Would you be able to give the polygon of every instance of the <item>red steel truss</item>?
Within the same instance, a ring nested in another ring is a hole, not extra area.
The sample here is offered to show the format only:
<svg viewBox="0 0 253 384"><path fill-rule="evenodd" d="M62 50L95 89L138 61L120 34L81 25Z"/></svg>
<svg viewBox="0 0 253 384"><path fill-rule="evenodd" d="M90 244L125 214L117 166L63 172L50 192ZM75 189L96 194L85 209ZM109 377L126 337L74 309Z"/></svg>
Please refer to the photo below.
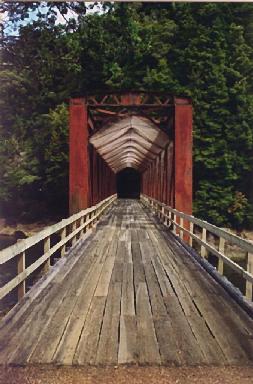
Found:
<svg viewBox="0 0 253 384"><path fill-rule="evenodd" d="M70 130L69 139L70 149L69 204L70 214L86 208L100 201L116 191L116 174L109 166L108 160L110 157L111 164L117 164L117 154L121 152L121 148L115 148L111 156L108 152L104 159L90 142L92 137L103 128L110 127L117 122L130 116L137 116L150 122L164 132L169 138L168 142L158 153L151 148L143 162L139 165L145 151L136 143L139 152L133 152L129 146L125 147L126 157L128 147L132 154L133 160L141 173L141 192L174 207L179 210L189 214L192 214L192 108L191 99L184 97L180 98L161 93L141 92L111 92L111 93L91 95L81 98L70 100Z"/></svg>

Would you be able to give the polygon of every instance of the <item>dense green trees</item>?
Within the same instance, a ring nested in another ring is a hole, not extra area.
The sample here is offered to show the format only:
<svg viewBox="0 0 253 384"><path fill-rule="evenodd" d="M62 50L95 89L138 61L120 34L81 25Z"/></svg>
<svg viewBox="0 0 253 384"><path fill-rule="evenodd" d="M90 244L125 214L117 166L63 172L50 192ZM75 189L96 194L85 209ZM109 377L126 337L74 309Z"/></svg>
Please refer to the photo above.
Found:
<svg viewBox="0 0 253 384"><path fill-rule="evenodd" d="M74 4L52 4L42 12L37 3L32 3L33 12L38 11L38 20L21 28L16 39L6 35L2 43L1 90L1 103L2 119L0 126L2 140L0 145L1 177L0 195L6 212L22 212L25 217L31 216L31 208L27 201L33 201L44 212L52 207L67 208L67 175L68 171L67 122L67 111L66 102L69 97L108 88L117 89L132 89L159 90L177 94L187 94L193 98L194 110L194 185L196 214L219 225L246 226L252 219L251 183L253 152L253 101L251 80L253 69L253 4L208 3L202 4L183 3L179 4L165 3L104 3L102 13L85 13L85 7ZM14 23L20 15L24 19L29 15L28 6L11 6L6 3L5 7ZM64 25L55 25L60 11L67 20ZM75 19L69 19L69 7L77 13ZM33 208L32 212L38 213L38 208Z"/></svg>

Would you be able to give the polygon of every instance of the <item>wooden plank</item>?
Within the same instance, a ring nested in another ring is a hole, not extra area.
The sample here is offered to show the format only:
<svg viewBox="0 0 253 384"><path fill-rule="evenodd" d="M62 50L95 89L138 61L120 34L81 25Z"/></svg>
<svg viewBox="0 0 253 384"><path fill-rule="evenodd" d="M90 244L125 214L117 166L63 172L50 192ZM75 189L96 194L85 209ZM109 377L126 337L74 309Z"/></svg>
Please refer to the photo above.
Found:
<svg viewBox="0 0 253 384"><path fill-rule="evenodd" d="M84 325L80 339L73 359L73 364L78 365L95 364L96 360L97 351L97 347L99 340L100 331L102 323L103 316L106 299L106 296L94 296Z"/></svg>
<svg viewBox="0 0 253 384"><path fill-rule="evenodd" d="M22 274L25 270L25 252L22 252L17 258L17 270L18 276L21 272ZM23 280L18 287L18 300L21 300L24 296L26 292L26 284L25 280Z"/></svg>
<svg viewBox="0 0 253 384"><path fill-rule="evenodd" d="M134 316L135 314L135 298L134 291L133 270L133 264L129 263L125 263L123 267L123 276L122 293L121 308L121 312L123 315Z"/></svg>
<svg viewBox="0 0 253 384"><path fill-rule="evenodd" d="M225 238L224 240L221 236L219 239L219 247L218 249L220 253L225 254ZM222 259L220 258L218 258L218 271L222 276L224 272L224 263Z"/></svg>
<svg viewBox="0 0 253 384"><path fill-rule="evenodd" d="M127 256L127 252L126 243L123 241L118 241L118 245L117 250L116 259L118 263L122 263L122 265L125 261Z"/></svg>
<svg viewBox="0 0 253 384"><path fill-rule="evenodd" d="M137 231L135 229L131 228L131 242L132 244L139 241ZM131 223L131 227L132 227L135 225Z"/></svg>
<svg viewBox="0 0 253 384"><path fill-rule="evenodd" d="M97 296L102 296L106 297L108 295L108 291L111 278L115 260L115 255L111 255L113 256L108 256L104 263L104 264L100 278L95 292L94 296L99 297Z"/></svg>
<svg viewBox="0 0 253 384"><path fill-rule="evenodd" d="M66 227L65 227L60 231L61 241L65 241L64 240L66 236ZM65 244L61 247L60 252L61 257L63 257L66 251L66 246ZM82 223L83 225L83 222Z"/></svg>
<svg viewBox="0 0 253 384"><path fill-rule="evenodd" d="M120 338L119 342L118 363L121 364L126 364L137 363L139 360L139 354L138 350L140 349L137 345L137 330L136 315L121 315L120 320Z"/></svg>
<svg viewBox="0 0 253 384"><path fill-rule="evenodd" d="M135 298L133 276L133 263L125 263L123 267L123 278L122 289L121 306L120 329L120 338L119 343L118 362L121 364L126 364L136 362L138 361L137 336L137 328L135 312Z"/></svg>
<svg viewBox="0 0 253 384"><path fill-rule="evenodd" d="M206 249L204 245L201 245L201 249L200 253L202 257L206 257L207 254ZM204 228L202 228L202 233L201 238L202 242L206 243L206 229ZM181 223L180 224L181 226Z"/></svg>
<svg viewBox="0 0 253 384"><path fill-rule="evenodd" d="M121 283L113 283L110 287L107 298L101 331L99 340L97 353L96 360L96 364L101 365L107 364L112 365L110 364L116 365L118 362L118 348L119 342L118 337L118 333L120 314L121 288Z"/></svg>
<svg viewBox="0 0 253 384"><path fill-rule="evenodd" d="M45 254L49 252L51 247L51 241L50 236L49 236L44 239L44 251L43 253ZM48 257L43 265L42 269L43 273L47 273L49 270L51 265L50 256L49 259Z"/></svg>
<svg viewBox="0 0 253 384"><path fill-rule="evenodd" d="M145 282L145 276L143 266L141 253L140 248L140 246L138 242L134 242L132 241L131 245L133 262L134 266L134 282L136 292L139 284Z"/></svg>
<svg viewBox="0 0 253 384"><path fill-rule="evenodd" d="M164 301L162 296L160 287L153 267L151 259L157 256L154 252L151 241L147 241L141 245L142 254L146 252L146 261L144 265L145 274L148 288L149 295L156 335L158 341L161 358L161 362L164 364L172 363L178 365L180 361L178 348L176 340L174 334L173 325L173 320L169 318Z"/></svg>
<svg viewBox="0 0 253 384"><path fill-rule="evenodd" d="M137 328L137 345L139 349L138 353L139 357L139 364L161 364L161 359L159 351L159 346L157 341L153 319L148 295L147 287L145 283L140 282L136 294L136 306Z"/></svg>

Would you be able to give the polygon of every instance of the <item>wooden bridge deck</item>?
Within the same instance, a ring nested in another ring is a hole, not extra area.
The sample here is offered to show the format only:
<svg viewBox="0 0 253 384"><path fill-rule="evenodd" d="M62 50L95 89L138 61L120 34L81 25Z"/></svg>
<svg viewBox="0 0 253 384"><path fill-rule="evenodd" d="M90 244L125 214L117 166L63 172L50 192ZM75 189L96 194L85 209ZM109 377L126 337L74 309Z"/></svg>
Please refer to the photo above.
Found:
<svg viewBox="0 0 253 384"><path fill-rule="evenodd" d="M14 315L0 328L0 364L34 364L41 363L89 365L116 365L122 363L191 365L196 364L251 364L253 357L253 321L230 297L173 238L138 201L118 200L98 225L96 230L86 242L76 246L51 280L34 299L26 299L18 305Z"/></svg>

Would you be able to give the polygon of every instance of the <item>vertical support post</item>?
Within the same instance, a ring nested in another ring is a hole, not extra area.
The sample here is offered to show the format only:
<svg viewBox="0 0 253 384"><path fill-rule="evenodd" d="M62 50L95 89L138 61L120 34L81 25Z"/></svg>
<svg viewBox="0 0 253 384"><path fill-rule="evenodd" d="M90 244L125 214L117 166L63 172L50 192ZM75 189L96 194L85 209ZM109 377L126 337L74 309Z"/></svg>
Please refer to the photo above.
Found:
<svg viewBox="0 0 253 384"><path fill-rule="evenodd" d="M183 239L184 232L180 227L180 233L179 231L180 239ZM181 227L184 227L184 220L181 216L180 219L180 223L179 223Z"/></svg>
<svg viewBox="0 0 253 384"><path fill-rule="evenodd" d="M76 230L77 226L77 222L75 221L74 221L71 226L71 232L74 232ZM72 245L74 245L75 244L77 240L77 236L74 236L72 239Z"/></svg>
<svg viewBox="0 0 253 384"><path fill-rule="evenodd" d="M25 271L25 251L23 252L17 256L17 273L19 274ZM25 294L26 290L26 282L27 281L23 280L18 287L18 301L20 301Z"/></svg>
<svg viewBox="0 0 253 384"><path fill-rule="evenodd" d="M49 236L44 239L44 254L48 252L50 249L50 236ZM43 266L43 273L47 273L49 271L50 267L50 256L45 262Z"/></svg>
<svg viewBox="0 0 253 384"><path fill-rule="evenodd" d="M84 216L82 216L80 220L80 225L81 227L84 223ZM84 233L84 229L83 228L80 232L80 239L81 239Z"/></svg>
<svg viewBox="0 0 253 384"><path fill-rule="evenodd" d="M169 211L169 227L171 225L171 221L172 215L171 211Z"/></svg>
<svg viewBox="0 0 253 384"><path fill-rule="evenodd" d="M167 205L174 207L174 143L172 142L168 145L167 149L166 158L166 192L165 201Z"/></svg>
<svg viewBox="0 0 253 384"><path fill-rule="evenodd" d="M174 223L178 222L177 221L177 217L175 213L173 213L173 233L176 235L177 233L177 228L175 224Z"/></svg>
<svg viewBox="0 0 253 384"><path fill-rule="evenodd" d="M205 242L206 242L206 229L204 228L202 228L202 233L201 240ZM202 257L206 257L206 250L205 246L201 245L201 250L200 252Z"/></svg>
<svg viewBox="0 0 253 384"><path fill-rule="evenodd" d="M75 227L76 229L80 227L81 218L80 220L79 218L76 222L76 226ZM75 239L76 237L76 241L79 240L80 236L80 232L76 235Z"/></svg>
<svg viewBox="0 0 253 384"><path fill-rule="evenodd" d="M188 214L192 214L192 106L190 100L185 98L175 98L175 114L174 118L175 126L175 175L175 208L180 211Z"/></svg>
<svg viewBox="0 0 253 384"><path fill-rule="evenodd" d="M94 226L94 211L92 211L90 217L92 221L91 224L91 228L95 227Z"/></svg>
<svg viewBox="0 0 253 384"><path fill-rule="evenodd" d="M66 227L65 227L61 230L60 235L62 241L66 236ZM66 251L66 244L64 244L61 248L60 253L60 257L63 257Z"/></svg>
<svg viewBox="0 0 253 384"><path fill-rule="evenodd" d="M247 253L247 271L252 274L253 272L253 253ZM247 299L252 300L253 287L251 282L250 281L246 281L246 297Z"/></svg>
<svg viewBox="0 0 253 384"><path fill-rule="evenodd" d="M219 245L218 250L220 253L224 254L225 250L225 239L221 237L219 239ZM222 276L224 272L224 265L223 260L219 258L218 263L218 271Z"/></svg>
<svg viewBox="0 0 253 384"><path fill-rule="evenodd" d="M84 99L71 99L70 104L70 118L69 123L70 127L69 138L69 148L70 152L69 163L69 211L71 215L89 207L90 201L90 185L89 174L90 172L88 140L88 120L87 107Z"/></svg>
<svg viewBox="0 0 253 384"><path fill-rule="evenodd" d="M193 234L194 232L194 223L192 222L190 222L190 233ZM193 239L190 235L189 237L189 246L192 247L193 243Z"/></svg>
<svg viewBox="0 0 253 384"><path fill-rule="evenodd" d="M91 220L92 216L92 212L91 211L88 215L88 220ZM93 228L92 227L92 222L90 222L88 226L89 229Z"/></svg>
<svg viewBox="0 0 253 384"><path fill-rule="evenodd" d="M165 223L164 210L164 206L162 206L161 209L161 218L163 223Z"/></svg>
<svg viewBox="0 0 253 384"><path fill-rule="evenodd" d="M164 219L164 223L167 227L168 225L168 210L166 209L164 209L164 213L165 215Z"/></svg>
<svg viewBox="0 0 253 384"><path fill-rule="evenodd" d="M87 215L83 216L83 223L86 223L88 219L88 215L86 214ZM83 230L82 232L84 235L87 231L87 225L86 225Z"/></svg>

